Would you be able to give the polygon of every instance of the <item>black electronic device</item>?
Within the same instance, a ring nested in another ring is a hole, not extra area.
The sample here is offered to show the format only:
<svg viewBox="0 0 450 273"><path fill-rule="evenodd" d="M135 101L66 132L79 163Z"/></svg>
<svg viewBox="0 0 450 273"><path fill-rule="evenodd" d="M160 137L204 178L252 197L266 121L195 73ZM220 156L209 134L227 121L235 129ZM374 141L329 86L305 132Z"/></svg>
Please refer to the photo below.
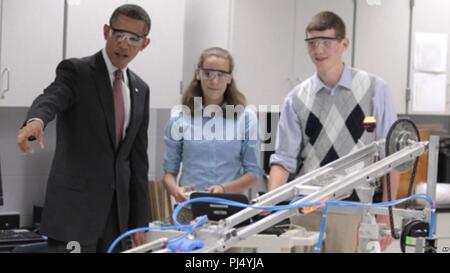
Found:
<svg viewBox="0 0 450 273"><path fill-rule="evenodd" d="M192 213L194 218L207 214L208 220L215 221L219 221L224 219L242 210L244 208L228 205L219 204L211 202L195 202L191 203ZM193 192L190 196L191 199L202 197L212 197L224 199L241 203L246 204L250 204L247 196L243 194L233 193L220 193L198 192ZM247 220L236 226L238 227L250 224L250 220Z"/></svg>
<svg viewBox="0 0 450 273"><path fill-rule="evenodd" d="M1 212L0 215L0 230L11 229L16 229L20 227L20 213L16 212Z"/></svg>

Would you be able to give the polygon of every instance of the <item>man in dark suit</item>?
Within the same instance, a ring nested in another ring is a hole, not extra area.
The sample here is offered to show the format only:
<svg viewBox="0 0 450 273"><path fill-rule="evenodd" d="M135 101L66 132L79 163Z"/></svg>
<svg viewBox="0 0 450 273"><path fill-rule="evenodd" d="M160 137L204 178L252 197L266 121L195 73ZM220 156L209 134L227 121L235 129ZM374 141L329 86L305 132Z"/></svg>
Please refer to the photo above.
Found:
<svg viewBox="0 0 450 273"><path fill-rule="evenodd" d="M29 110L24 126L18 133L17 141L21 150L26 153L34 153L29 140L37 139L39 146L44 149L44 127L57 116L57 143L47 185L46 197L41 226L41 232L49 237L49 251L66 251L67 243L74 240L80 244L82 252L105 252L113 240L119 235L129 229L148 225L148 202L147 181L148 165L147 148L148 144L147 133L149 118L149 86L127 67L139 52L148 46L151 41L147 38L152 24L148 15L140 6L126 4L117 8L112 15L109 24L104 26L105 48L96 54L85 58L64 60L57 67L55 81L36 98ZM138 245L145 242L143 232L132 235L134 242Z"/></svg>

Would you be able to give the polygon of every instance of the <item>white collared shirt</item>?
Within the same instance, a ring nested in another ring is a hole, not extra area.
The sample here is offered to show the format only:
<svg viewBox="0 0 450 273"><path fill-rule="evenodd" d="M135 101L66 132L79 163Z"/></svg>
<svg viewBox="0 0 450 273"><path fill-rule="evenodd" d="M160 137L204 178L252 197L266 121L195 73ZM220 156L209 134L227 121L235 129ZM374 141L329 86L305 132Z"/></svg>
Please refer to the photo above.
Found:
<svg viewBox="0 0 450 273"><path fill-rule="evenodd" d="M130 91L128 83L129 83L127 72L128 68L126 66L122 71L123 73L122 88L121 88L124 101L124 111L125 109L124 125L122 135L122 140L125 138L126 134L126 130L130 122L130 116L131 104ZM111 62L108 56L105 48L102 49L102 54L105 61L108 72L110 79L112 89L115 77L115 72L118 68L115 67Z"/></svg>

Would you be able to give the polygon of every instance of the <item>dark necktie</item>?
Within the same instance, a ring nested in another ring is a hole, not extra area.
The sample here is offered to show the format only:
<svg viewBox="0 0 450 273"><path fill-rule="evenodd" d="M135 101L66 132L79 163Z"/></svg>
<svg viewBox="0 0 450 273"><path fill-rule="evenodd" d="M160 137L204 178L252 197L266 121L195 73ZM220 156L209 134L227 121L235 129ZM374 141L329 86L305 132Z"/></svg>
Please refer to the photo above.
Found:
<svg viewBox="0 0 450 273"><path fill-rule="evenodd" d="M124 101L122 93L122 85L123 73L121 69L117 69L115 73L115 79L113 85L114 100L115 118L115 125L116 143L117 147L120 142L122 138L122 132L123 132L125 112L124 105Z"/></svg>

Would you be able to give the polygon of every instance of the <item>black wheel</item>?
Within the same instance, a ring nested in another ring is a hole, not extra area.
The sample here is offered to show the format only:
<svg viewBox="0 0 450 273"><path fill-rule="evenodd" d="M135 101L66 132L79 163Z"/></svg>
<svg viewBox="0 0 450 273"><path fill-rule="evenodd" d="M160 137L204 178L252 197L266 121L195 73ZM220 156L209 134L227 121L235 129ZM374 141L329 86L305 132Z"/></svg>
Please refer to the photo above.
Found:
<svg viewBox="0 0 450 273"><path fill-rule="evenodd" d="M412 121L408 119L399 119L395 122L394 122L389 131L386 138L385 154L388 156L400 150L409 145L410 145L409 140L416 141L416 142L420 141L420 137L418 129ZM398 171L403 172L412 168L414 164L414 159L412 159L394 168Z"/></svg>

